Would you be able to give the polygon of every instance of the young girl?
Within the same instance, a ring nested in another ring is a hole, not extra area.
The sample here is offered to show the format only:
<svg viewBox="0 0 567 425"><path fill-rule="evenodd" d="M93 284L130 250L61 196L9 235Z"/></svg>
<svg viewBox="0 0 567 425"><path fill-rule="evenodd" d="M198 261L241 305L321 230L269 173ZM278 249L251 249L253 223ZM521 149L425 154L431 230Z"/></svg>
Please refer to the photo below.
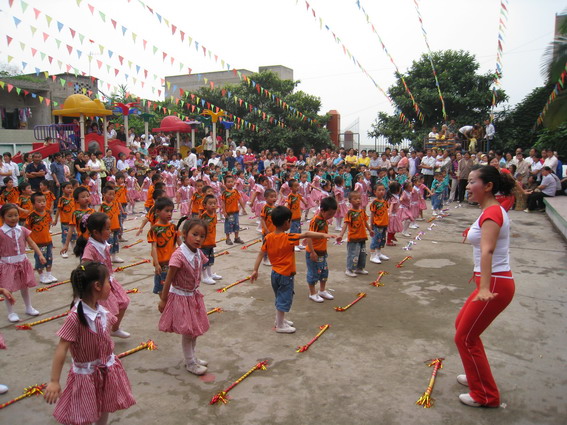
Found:
<svg viewBox="0 0 567 425"><path fill-rule="evenodd" d="M9 203L16 204L18 203L19 197L20 195L18 191L14 186L14 180L8 176L3 179L5 186L2 188L2 192L0 196L3 204Z"/></svg>
<svg viewBox="0 0 567 425"><path fill-rule="evenodd" d="M207 257L207 262L203 269L203 274L202 283L212 285L216 283L216 280L222 279L222 277L212 271L212 267L214 264L214 251L216 236L217 213L218 203L214 195L206 195L203 201L203 205L204 209L199 218L207 225L207 232L205 240L202 243L201 249L203 254Z"/></svg>
<svg viewBox="0 0 567 425"><path fill-rule="evenodd" d="M311 208L312 208L316 205L313 200L311 196L311 184L307 180L307 174L308 173L304 172L300 174L299 188L299 192L303 199L305 204L304 213L304 221L308 221L308 214Z"/></svg>
<svg viewBox="0 0 567 425"><path fill-rule="evenodd" d="M335 186L333 190L334 196L337 202L338 206L335 216L336 226L335 231L341 232L342 228L342 223L348 209L347 202L345 198L344 191L344 179L340 176L336 176L334 180Z"/></svg>
<svg viewBox="0 0 567 425"><path fill-rule="evenodd" d="M264 195L265 190L268 188L268 179L264 176L259 176L258 181L255 185L249 202L254 212L255 217L259 218L263 207L266 203ZM261 232L261 227L260 222L257 230Z"/></svg>
<svg viewBox="0 0 567 425"><path fill-rule="evenodd" d="M150 175L147 175L144 179L141 187L142 193L141 200L145 202L147 201L148 197L148 193L149 189L152 184L152 179Z"/></svg>
<svg viewBox="0 0 567 425"><path fill-rule="evenodd" d="M171 219L174 205L171 199L164 197L158 199L155 204L155 209L157 220L148 233L148 241L151 245L151 254L155 271L153 294L161 294L163 287L163 283L167 277L169 259L170 259L178 244L178 233L174 224L171 223Z"/></svg>
<svg viewBox="0 0 567 425"><path fill-rule="evenodd" d="M168 165L165 172L162 173L164 180L166 184L166 196L172 199L175 195L175 183L176 177L174 171L173 165Z"/></svg>
<svg viewBox="0 0 567 425"><path fill-rule="evenodd" d="M402 232L403 227L399 210L400 206L400 196L402 189L401 185L396 181L394 181L389 183L389 190L387 199L388 201L388 210L389 220L387 232L387 246L396 246L395 242L395 233Z"/></svg>
<svg viewBox="0 0 567 425"><path fill-rule="evenodd" d="M416 220L419 216L420 210L419 206L421 195L420 189L415 185L415 176L412 180L412 188L410 200L410 211L412 219L411 223L409 226L410 229L416 229L420 227L417 225Z"/></svg>
<svg viewBox="0 0 567 425"><path fill-rule="evenodd" d="M39 315L39 313L32 305L28 288L35 287L37 284L34 275L34 271L32 265L25 254L26 247L26 243L33 249L42 264L46 264L47 262L40 249L31 238L31 231L26 228L19 225L19 215L18 208L13 204L4 204L0 210L0 216L4 224L0 228L0 287L1 287L11 292L20 291L25 305L26 314L33 316ZM13 310L12 302L4 301L8 312L8 320L11 322L17 322L21 319Z"/></svg>
<svg viewBox="0 0 567 425"><path fill-rule="evenodd" d="M399 200L400 202L399 217L402 223L403 227L402 231L402 235L406 237L411 237L411 234L409 232L409 226L413 220L413 217L411 213L411 194L413 187L411 181L407 180L402 186L403 190Z"/></svg>
<svg viewBox="0 0 567 425"><path fill-rule="evenodd" d="M176 199L181 216L184 217L188 216L190 212L190 206L193 192L193 188L189 184L191 179L187 176L182 178L182 185L178 190L176 195Z"/></svg>
<svg viewBox="0 0 567 425"><path fill-rule="evenodd" d="M116 317L116 321L112 325L112 331L111 335L120 338L127 338L131 335L119 327L130 301L124 289L116 280L112 272L112 261L110 251L110 246L106 241L110 238L111 232L111 222L108 216L101 212L96 212L89 215L84 216L79 225L83 234L88 230L90 236L87 240L82 234L78 239L73 253L77 256L81 258L81 262L90 261L98 262L103 264L108 268L110 275L110 294L105 300L101 300L100 304Z"/></svg>
<svg viewBox="0 0 567 425"><path fill-rule="evenodd" d="M387 177L389 181L389 182L396 181L396 173L394 168L389 168L387 171Z"/></svg>
<svg viewBox="0 0 567 425"><path fill-rule="evenodd" d="M368 197L367 190L366 186L364 182L364 177L362 173L360 173L356 175L356 182L353 191L359 193L361 197L361 207L365 210L368 203Z"/></svg>
<svg viewBox="0 0 567 425"><path fill-rule="evenodd" d="M215 173L211 175L211 179L210 186L212 187L214 195L217 201L217 205L221 206L220 212L222 216L223 211L222 210L224 203L222 203L220 199L221 195L221 190L223 186L219 181L218 178L218 174Z"/></svg>
<svg viewBox="0 0 567 425"><path fill-rule="evenodd" d="M43 396L49 405L58 402L54 412L55 419L63 424L86 424L107 425L109 413L128 408L135 404L129 381L120 361L114 354L114 344L109 335L109 329L117 319L102 306L111 293L111 286L109 282L109 271L104 264L96 262L86 262L72 272L71 277L74 298L72 308L63 325L57 334L60 338L53 360L51 378ZM72 364L63 394L59 383L62 370L69 348L72 355Z"/></svg>
<svg viewBox="0 0 567 425"><path fill-rule="evenodd" d="M291 178L289 173L285 173L283 177L283 180L285 182L281 185L279 195L280 195L280 199L278 200L277 205L283 205L285 206L287 199L287 198L291 192L291 190L289 186L289 181Z"/></svg>
<svg viewBox="0 0 567 425"><path fill-rule="evenodd" d="M207 370L207 362L197 358L195 354L196 338L204 334L210 328L202 295L198 289L201 279L202 268L207 259L200 248L207 235L207 225L200 219L190 219L183 223L182 232L184 242L173 254L169 262L169 268L158 307L162 315L159 322L159 330L165 332L172 332L182 335L182 348L185 359L187 371L196 375L203 375ZM183 222L184 218L182 218L179 225Z"/></svg>
<svg viewBox="0 0 567 425"><path fill-rule="evenodd" d="M427 205L425 199L425 192L427 192L431 197L432 193L431 191L424 182L424 176L420 174L417 178L418 188L420 193L419 204L418 203L419 211L419 218L417 218L417 220L422 221L424 220L423 215L423 211L427 209Z"/></svg>
<svg viewBox="0 0 567 425"><path fill-rule="evenodd" d="M240 208L241 210L241 215L246 216L247 214L245 207L249 200L250 199L246 192L248 184L244 181L242 177L243 173L242 171L238 171L235 175L236 179L235 182L235 186L236 190L240 193L240 196L243 201Z"/></svg>
<svg viewBox="0 0 567 425"><path fill-rule="evenodd" d="M99 174L95 171L89 172L90 182L88 183L88 187L91 194L90 197L90 203L92 207L97 206L101 204L101 200L100 183Z"/></svg>
<svg viewBox="0 0 567 425"><path fill-rule="evenodd" d="M130 208L132 214L135 214L135 204L140 198L141 189L138 183L136 176L136 172L135 168L133 168L128 170L128 175L126 178L126 185L128 204Z"/></svg>
<svg viewBox="0 0 567 425"><path fill-rule="evenodd" d="M314 202L317 206L322 198L321 186L322 176L324 171L320 168L316 168L315 173L315 175L311 184L312 191L311 192L311 197Z"/></svg>

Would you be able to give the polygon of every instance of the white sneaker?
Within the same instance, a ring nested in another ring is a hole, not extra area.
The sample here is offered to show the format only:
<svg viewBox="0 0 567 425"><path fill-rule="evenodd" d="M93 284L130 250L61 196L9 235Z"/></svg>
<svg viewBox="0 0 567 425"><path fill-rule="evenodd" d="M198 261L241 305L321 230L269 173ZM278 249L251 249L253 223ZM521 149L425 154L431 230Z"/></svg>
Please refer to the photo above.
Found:
<svg viewBox="0 0 567 425"><path fill-rule="evenodd" d="M119 257L115 255L113 255L112 258L112 263L124 263L124 260Z"/></svg>
<svg viewBox="0 0 567 425"><path fill-rule="evenodd" d="M307 248L303 245L300 245L298 246L300 250L304 250Z"/></svg>
<svg viewBox="0 0 567 425"><path fill-rule="evenodd" d="M111 336L112 336L125 339L130 337L130 333L127 332L121 329L117 329L119 330L113 331L111 332Z"/></svg>
<svg viewBox="0 0 567 425"><path fill-rule="evenodd" d="M204 375L207 371L207 367L200 365L195 362L196 363L187 364L186 366L186 370L191 373L198 376Z"/></svg>
<svg viewBox="0 0 567 425"><path fill-rule="evenodd" d="M61 255L62 258L68 258L69 256L67 252L63 253Z"/></svg>
<svg viewBox="0 0 567 425"><path fill-rule="evenodd" d="M284 325L293 326L294 324L295 323L289 320L285 319L284 320ZM274 322L274 327L278 328L277 327L277 323L275 322Z"/></svg>
<svg viewBox="0 0 567 425"><path fill-rule="evenodd" d="M336 227L335 230L337 232L341 232L342 231L342 227Z"/></svg>
<svg viewBox="0 0 567 425"><path fill-rule="evenodd" d="M357 277L357 274L355 273L351 270L347 269L345 272L345 276L346 275L350 277Z"/></svg>
<svg viewBox="0 0 567 425"><path fill-rule="evenodd" d="M295 246L294 250L295 252L299 252L302 250L297 246Z"/></svg>
<svg viewBox="0 0 567 425"><path fill-rule="evenodd" d="M383 254L381 254L378 256L380 260L386 261L390 259L389 257Z"/></svg>
<svg viewBox="0 0 567 425"><path fill-rule="evenodd" d="M284 322L284 326L279 328L276 328L276 332L279 333L284 333L288 334L295 333L297 329L289 325Z"/></svg>
<svg viewBox="0 0 567 425"><path fill-rule="evenodd" d="M409 228L414 229L418 229L419 227L419 225L415 224L410 224Z"/></svg>
<svg viewBox="0 0 567 425"><path fill-rule="evenodd" d="M46 273L42 273L39 278L40 283L43 284L47 284L51 283L51 281Z"/></svg>
<svg viewBox="0 0 567 425"><path fill-rule="evenodd" d="M201 280L201 281L203 284L212 285L216 284L216 281L211 277L203 277Z"/></svg>
<svg viewBox="0 0 567 425"><path fill-rule="evenodd" d="M324 299L318 294L312 294L314 295L309 295L309 299L310 299L315 302L320 303L324 302Z"/></svg>
<svg viewBox="0 0 567 425"><path fill-rule="evenodd" d="M206 366L204 367L208 366L208 362L205 360L200 359L196 358L195 359L195 363L201 366Z"/></svg>
<svg viewBox="0 0 567 425"><path fill-rule="evenodd" d="M59 280L50 273L52 272L48 272L47 275L48 280L49 278L49 283L54 283L58 281Z"/></svg>
<svg viewBox="0 0 567 425"><path fill-rule="evenodd" d="M354 271L356 274L367 275L370 273L367 270L363 269L357 269Z"/></svg>
<svg viewBox="0 0 567 425"><path fill-rule="evenodd" d="M319 291L318 294L321 298L329 300L333 300L334 298L334 296L326 290L324 291Z"/></svg>
<svg viewBox="0 0 567 425"><path fill-rule="evenodd" d="M415 220L419 221L424 221L424 218L420 217Z"/></svg>
<svg viewBox="0 0 567 425"><path fill-rule="evenodd" d="M223 277L215 273L212 273L211 277L213 278L211 279L217 280L221 280L222 278Z"/></svg>
<svg viewBox="0 0 567 425"><path fill-rule="evenodd" d="M271 263L269 259L267 258L264 260L263 260L262 264L266 266L271 266Z"/></svg>
<svg viewBox="0 0 567 425"><path fill-rule="evenodd" d="M8 320L13 323L21 321L17 313L13 312L8 315Z"/></svg>
<svg viewBox="0 0 567 425"><path fill-rule="evenodd" d="M0 394L2 394L6 393L9 389L6 385L4 385L0 384Z"/></svg>
<svg viewBox="0 0 567 425"><path fill-rule="evenodd" d="M468 382L467 378L465 374L462 374L457 376L457 382L462 385L464 386L468 386Z"/></svg>
<svg viewBox="0 0 567 425"><path fill-rule="evenodd" d="M459 399L461 402L462 403L471 407L481 407L482 405L474 400L468 393L464 393L466 394L461 394L459 395Z"/></svg>
<svg viewBox="0 0 567 425"><path fill-rule="evenodd" d="M374 254L374 255L371 256L369 261L376 264L381 264L381 260L380 260L379 256Z"/></svg>
<svg viewBox="0 0 567 425"><path fill-rule="evenodd" d="M28 309L26 309L26 314L30 315L31 316L38 316L40 313L35 308L31 307Z"/></svg>
<svg viewBox="0 0 567 425"><path fill-rule="evenodd" d="M405 232L400 233L405 237L411 237L411 234L407 232L403 233Z"/></svg>

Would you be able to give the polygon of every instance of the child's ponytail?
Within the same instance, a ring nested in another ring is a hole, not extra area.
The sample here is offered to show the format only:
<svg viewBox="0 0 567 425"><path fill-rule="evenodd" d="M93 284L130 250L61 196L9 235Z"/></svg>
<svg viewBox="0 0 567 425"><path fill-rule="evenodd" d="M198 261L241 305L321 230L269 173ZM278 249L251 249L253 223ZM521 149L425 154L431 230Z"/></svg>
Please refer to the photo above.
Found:
<svg viewBox="0 0 567 425"><path fill-rule="evenodd" d="M70 307L71 309L78 298L77 312L80 323L85 326L89 326L85 316L82 301L83 298L90 295L92 291L92 285L96 282L104 283L109 273L107 269L103 264L95 262L86 262L83 264L78 266L71 274L71 282L73 290L73 300Z"/></svg>
<svg viewBox="0 0 567 425"><path fill-rule="evenodd" d="M82 258L83 253L88 241L84 235L87 231L92 234L95 231L101 232L103 230L104 226L109 218L105 213L100 212L96 212L91 214L85 214L82 218L80 222L78 223L78 227L82 235L77 239L75 247L73 251L76 257Z"/></svg>

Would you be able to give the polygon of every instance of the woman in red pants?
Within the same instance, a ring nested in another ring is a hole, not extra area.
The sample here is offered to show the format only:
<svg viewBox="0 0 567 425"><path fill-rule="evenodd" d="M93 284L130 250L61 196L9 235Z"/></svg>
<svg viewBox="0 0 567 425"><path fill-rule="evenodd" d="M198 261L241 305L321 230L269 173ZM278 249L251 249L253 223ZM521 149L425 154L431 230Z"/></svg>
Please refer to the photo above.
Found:
<svg viewBox="0 0 567 425"><path fill-rule="evenodd" d="M500 173L494 166L482 166L472 170L468 179L467 189L470 201L479 203L483 212L468 231L467 239L473 245L474 263L474 280L477 288L470 295L456 318L456 328L455 341L466 373L457 377L459 383L469 387L469 392L459 395L460 402L473 407L498 407L500 403L499 391L492 375L480 336L495 318L506 308L513 298L515 287L509 263L509 242L510 226L507 214L495 198L495 194L500 193L508 195L514 187L514 182L509 175Z"/></svg>

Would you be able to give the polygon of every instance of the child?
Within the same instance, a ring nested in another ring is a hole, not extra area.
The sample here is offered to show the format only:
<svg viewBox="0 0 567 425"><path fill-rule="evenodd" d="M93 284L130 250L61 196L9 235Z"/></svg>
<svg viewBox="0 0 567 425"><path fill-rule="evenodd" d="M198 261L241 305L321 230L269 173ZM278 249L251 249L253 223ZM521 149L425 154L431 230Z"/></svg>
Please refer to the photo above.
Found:
<svg viewBox="0 0 567 425"><path fill-rule="evenodd" d="M283 180L285 182L281 185L280 190L280 198L278 202L278 205L285 205L287 198L291 192L290 181L291 180L290 173L285 173L283 177Z"/></svg>
<svg viewBox="0 0 567 425"><path fill-rule="evenodd" d="M242 211L241 215L246 216L247 214L246 208L246 204L249 200L249 196L246 194L246 190L249 190L248 185L242 178L243 173L244 172L240 171L236 173L235 178L236 179L234 185L236 189L239 193L241 198L241 211Z"/></svg>
<svg viewBox="0 0 567 425"><path fill-rule="evenodd" d="M312 190L311 193L312 198L314 203L318 205L321 199L322 199L321 184L323 172L324 172L322 168L316 168L312 183L310 185Z"/></svg>
<svg viewBox="0 0 567 425"><path fill-rule="evenodd" d="M361 198L361 206L363 210L366 210L366 207L368 203L368 197L367 188L364 182L364 177L362 173L360 173L356 175L356 182L353 191L359 193Z"/></svg>
<svg viewBox="0 0 567 425"><path fill-rule="evenodd" d="M251 196L249 201L251 208L254 212L254 217L259 217L261 213L262 209L265 204L265 195L264 197L265 190L269 188L268 179L264 176L259 176L257 182L253 187ZM261 231L260 226L257 230Z"/></svg>
<svg viewBox="0 0 567 425"><path fill-rule="evenodd" d="M425 193L426 191L430 197L432 194L431 190L424 183L424 176L422 175L415 176L416 182L416 186L418 187L420 196L418 205L419 209L419 218L416 220L422 221L424 220L423 215L423 211L427 209L427 205L425 199Z"/></svg>
<svg viewBox="0 0 567 425"><path fill-rule="evenodd" d="M24 225L26 219L29 215L33 209L30 198L33 192L32 193L31 185L27 182L23 182L19 184L18 190L20 194L17 206L19 213L20 226Z"/></svg>
<svg viewBox="0 0 567 425"><path fill-rule="evenodd" d="M53 208L54 202L56 199L55 195L51 191L49 188L48 181L46 180L42 180L39 185L40 191L44 196L45 197L46 205L46 211L50 213L50 215L53 211Z"/></svg>
<svg viewBox="0 0 567 425"><path fill-rule="evenodd" d="M410 203L411 223L409 227L411 229L416 229L420 227L417 225L416 220L419 216L420 211L419 204L420 199L421 195L420 189L415 185L415 177L412 181L412 187L410 199Z"/></svg>
<svg viewBox="0 0 567 425"><path fill-rule="evenodd" d="M128 170L128 175L126 178L126 185L128 204L131 213L135 215L135 204L140 198L141 189L136 178L136 172L135 168L133 168Z"/></svg>
<svg viewBox="0 0 567 425"><path fill-rule="evenodd" d="M260 217L262 229L262 240L264 240L266 235L271 232L275 231L275 227L272 221L271 214L276 205L277 196L277 192L272 189L266 189L264 194L266 202L261 212ZM272 266L267 254L268 253L264 254L263 264L267 266Z"/></svg>
<svg viewBox="0 0 567 425"><path fill-rule="evenodd" d="M214 248L216 245L216 231L217 217L216 213L218 206L216 198L214 195L205 195L203 202L204 211L201 213L200 218L207 226L207 235L205 239L202 243L201 249L203 253L208 259L207 263L203 267L202 283L212 285L216 283L215 281L222 279L222 276L215 274L212 270L212 266L214 263Z"/></svg>
<svg viewBox="0 0 567 425"><path fill-rule="evenodd" d="M90 202L91 208L101 204L101 198L99 190L99 175L97 171L93 171L89 173L90 180L88 183L88 188L90 192Z"/></svg>
<svg viewBox="0 0 567 425"><path fill-rule="evenodd" d="M109 271L105 265L95 262L86 262L72 272L71 277L74 298L71 310L57 334L60 338L54 357L50 381L45 391L44 397L48 404L52 404L58 401L53 416L62 424L87 424L107 425L109 413L128 408L135 403L128 378L119 359L114 354L114 344L109 335L109 328L114 325L116 318L103 307L103 302L107 300L111 291L109 280ZM68 377L66 386L62 394L59 381L67 353L71 349L73 361Z"/></svg>
<svg viewBox="0 0 567 425"><path fill-rule="evenodd" d="M81 220L79 227L82 233L78 239L74 250L74 254L81 259L81 262L92 261L102 263L108 268L110 275L110 294L106 300L101 300L100 304L116 317L116 321L112 326L112 331L111 335L120 338L129 338L131 334L119 328L130 301L124 289L116 280L112 271L112 264L110 251L110 247L106 241L110 238L111 232L111 223L109 218L106 214L99 212L94 212L88 216L86 220ZM87 240L85 235L88 231L90 236Z"/></svg>
<svg viewBox="0 0 567 425"><path fill-rule="evenodd" d="M122 207L115 198L115 190L110 186L105 186L103 189L103 201L99 211L105 213L110 220L111 229L111 235L107 242L110 246L110 251L112 263L122 263L125 261L117 256L119 249L120 221L119 216L122 212Z"/></svg>
<svg viewBox="0 0 567 425"><path fill-rule="evenodd" d="M4 223L0 228L0 287L11 292L20 291L26 308L26 314L33 316L39 315L39 312L32 306L29 292L29 288L37 286L34 276L34 272L32 266L25 253L26 247L26 243L32 248L40 263L45 264L46 260L38 247L31 237L31 231L26 228L19 225L19 213L16 205L8 203L3 205L0 209L0 217ZM4 303L8 312L8 321L17 323L20 319L18 314L13 311L13 303L7 298Z"/></svg>
<svg viewBox="0 0 567 425"><path fill-rule="evenodd" d="M197 358L195 354L196 338L204 334L209 328L209 323L202 295L198 289L201 279L202 268L207 259L200 249L201 245L206 238L207 232L207 226L202 220L194 219L188 219L183 223L182 232L184 242L173 254L169 262L169 268L163 289L161 293L158 308L162 315L159 322L159 330L165 332L172 332L182 335L182 346L187 370L196 375L204 375L207 370L207 362ZM187 218L180 219L180 224Z"/></svg>
<svg viewBox="0 0 567 425"><path fill-rule="evenodd" d="M178 233L175 226L171 221L174 205L172 200L165 197L160 197L154 204L157 220L148 233L148 241L151 245L151 253L155 272L153 294L161 294L163 287L163 283L167 276L169 260L179 243L178 238Z"/></svg>
<svg viewBox="0 0 567 425"><path fill-rule="evenodd" d="M74 207L69 224L69 232L64 246L61 250L62 257L66 258L68 257L67 253L70 242L73 238L73 237L76 232L77 238L82 235L81 227L79 225L84 217L86 215L94 213L93 209L89 207L90 197L89 190L81 186L73 190ZM85 237L88 238L88 231Z"/></svg>
<svg viewBox="0 0 567 425"><path fill-rule="evenodd" d="M308 299L320 303L326 299L331 301L335 297L325 289L329 273L327 262L327 242L326 238L318 239L307 238L306 260L307 274L306 276L310 294ZM328 220L333 217L337 209L337 203L335 199L331 197L321 199L319 211L312 219L310 225L309 230L313 232L328 233ZM318 292L315 286L318 281L320 285Z"/></svg>
<svg viewBox="0 0 567 425"><path fill-rule="evenodd" d="M387 232L387 246L396 246L395 241L396 241L395 234L402 231L403 227L399 211L400 205L400 194L402 190L401 185L396 181L394 181L389 183L389 192L387 200L388 202L388 212L389 220Z"/></svg>
<svg viewBox="0 0 567 425"><path fill-rule="evenodd" d="M189 176L184 176L181 180L182 185L178 190L176 195L176 199L181 216L184 217L188 216L190 211L189 207L190 207L193 191L193 187L189 186L190 180Z"/></svg>
<svg viewBox="0 0 567 425"><path fill-rule="evenodd" d="M152 185L152 179L154 171L150 171L150 174L145 177L142 183L141 190L142 190L141 194L141 198L140 200L144 201L144 204L147 200L149 195L149 190Z"/></svg>
<svg viewBox="0 0 567 425"><path fill-rule="evenodd" d="M203 202L204 195L203 191L204 187L204 181L200 179L195 182L195 189L192 195L191 200L191 214L192 218L198 218L203 208L202 202Z"/></svg>
<svg viewBox="0 0 567 425"><path fill-rule="evenodd" d="M301 209L302 203L305 207L305 202L302 197L299 193L299 182L294 179L289 179L288 184L291 191L287 197L286 205L292 212L292 218L290 232L293 233L301 233ZM297 246L295 251L299 251L299 246Z"/></svg>
<svg viewBox="0 0 567 425"><path fill-rule="evenodd" d="M334 192L334 196L337 201L338 207L335 216L336 225L335 230L339 232L342 230L343 220L348 210L345 197L344 188L344 179L340 176L336 176L334 179L335 186L333 192Z"/></svg>
<svg viewBox="0 0 567 425"><path fill-rule="evenodd" d="M382 183L377 183L374 192L375 198L370 206L371 215L370 220L374 234L371 242L370 249L371 253L370 258L370 262L378 264L381 264L382 260L390 260L386 255L382 254L381 249L385 247L387 229L389 221L388 212L388 201L385 200L386 190Z"/></svg>
<svg viewBox="0 0 567 425"><path fill-rule="evenodd" d="M333 235L308 231L300 234L286 233L290 228L292 213L287 207L277 206L271 213L272 221L277 230L266 235L261 250L258 255L255 263L254 270L250 278L253 283L258 277L258 269L266 252L272 265L271 283L275 294L276 318L276 333L295 333L295 329L292 322L285 320L285 313L290 311L293 299L294 285L294 276L296 272L294 247L298 245L300 239L307 238L335 238Z"/></svg>
<svg viewBox="0 0 567 425"><path fill-rule="evenodd" d="M51 272L53 257L52 253L53 247L52 239L50 231L52 220L51 215L47 210L45 196L41 193L37 192L31 195L31 202L34 208L26 220L26 226L31 232L31 238L37 245L46 260L44 264L36 253L35 256L35 269L38 273L40 277L40 283L47 284L57 282L57 278L52 275Z"/></svg>
<svg viewBox="0 0 567 425"><path fill-rule="evenodd" d="M72 237L69 233L69 226L74 208L74 201L72 197L73 188L70 182L63 182L60 187L63 195L58 200L56 216L53 222L53 226L57 225L57 224L60 219L61 227L61 237L62 245L65 245L67 237ZM66 253L61 256L64 258L68 258L68 254Z"/></svg>
<svg viewBox="0 0 567 425"><path fill-rule="evenodd" d="M403 227L402 231L402 235L406 237L412 237L408 230L410 225L413 220L413 217L411 213L411 194L413 187L411 181L407 180L402 185L402 193L400 197L400 207L399 212Z"/></svg>
<svg viewBox="0 0 567 425"><path fill-rule="evenodd" d="M127 240L123 238L123 224L127 217L126 210L128 204L127 191L125 183L125 175L121 172L115 175L116 184L115 185L110 181L106 180L108 185L114 187L115 194L115 200L120 207L119 221L119 225L120 229L118 242L126 242Z"/></svg>
<svg viewBox="0 0 567 425"><path fill-rule="evenodd" d="M221 204L221 194L223 185L219 182L218 178L219 178L218 174L214 173L212 173L210 178L211 180L209 184L209 185L213 190L213 194L217 200L217 205L221 206L222 211L219 212L224 215L224 204Z"/></svg>
<svg viewBox="0 0 567 425"><path fill-rule="evenodd" d="M432 193L431 200L433 212L433 216L442 215L442 197L446 187L447 187L446 183L441 172L436 172L432 183L431 190Z"/></svg>
<svg viewBox="0 0 567 425"><path fill-rule="evenodd" d="M8 176L3 179L5 185L2 189L1 199L3 204L10 203L17 204L20 196L18 189L14 187L14 180Z"/></svg>
<svg viewBox="0 0 567 425"><path fill-rule="evenodd" d="M154 204L147 213L142 222L137 232L136 231L136 236L141 235L146 224L149 222L151 227L156 223L157 219L155 207L155 202L159 199L165 197L165 191L162 189L157 189L153 191L152 196L154 199Z"/></svg>
<svg viewBox="0 0 567 425"><path fill-rule="evenodd" d="M148 212L154 204L154 200L153 196L152 196L155 189L157 189L156 184L162 182L162 177L160 173L155 173L151 178L151 185L148 190L147 195L146 202L145 200L144 206L146 210L146 212Z"/></svg>
<svg viewBox="0 0 567 425"><path fill-rule="evenodd" d="M163 172L163 177L165 181L166 187L166 196L172 199L175 195L175 184L176 176L174 172L174 169L173 165L168 165L165 172Z"/></svg>
<svg viewBox="0 0 567 425"><path fill-rule="evenodd" d="M302 197L305 204L304 217L304 221L308 221L308 214L311 208L312 208L316 205L312 197L311 189L311 185L308 181L306 172L302 172L300 175L299 188L299 192Z"/></svg>
<svg viewBox="0 0 567 425"><path fill-rule="evenodd" d="M229 175L224 178L225 190L222 192L221 199L224 205L224 210L225 218L224 229L226 237L226 241L227 245L234 245L230 238L230 234L234 232L234 242L242 244L245 242L239 237L239 206L245 209L245 203L240 192L234 189L234 177Z"/></svg>
<svg viewBox="0 0 567 425"><path fill-rule="evenodd" d="M352 191L349 196L349 200L351 207L346 214L343 226L337 240L340 243L345 232L348 226L347 261L347 266L345 274L350 277L357 277L358 274L367 275L368 271L365 270L366 260L366 250L365 243L367 239L366 228L369 232L370 236L374 236L374 232L370 227L368 223L368 218L365 211L361 207L361 197L359 193Z"/></svg>

